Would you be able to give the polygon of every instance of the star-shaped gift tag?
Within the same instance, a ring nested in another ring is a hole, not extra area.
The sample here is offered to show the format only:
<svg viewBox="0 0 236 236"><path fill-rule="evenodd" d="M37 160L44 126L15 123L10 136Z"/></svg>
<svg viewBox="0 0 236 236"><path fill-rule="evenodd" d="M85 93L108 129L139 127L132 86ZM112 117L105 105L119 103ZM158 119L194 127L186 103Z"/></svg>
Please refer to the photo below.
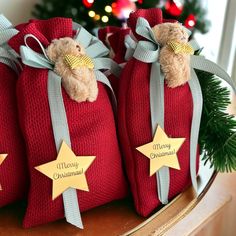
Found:
<svg viewBox="0 0 236 236"><path fill-rule="evenodd" d="M52 197L53 201L56 198L66 190L71 187L80 190L89 191L85 173L96 157L94 156L76 156L69 146L63 141L56 160L36 167L34 168L36 169L53 180L53 184Z"/></svg>
<svg viewBox="0 0 236 236"><path fill-rule="evenodd" d="M179 162L178 160L177 153L181 146L184 142L186 138L169 138L160 126L159 125L155 133L153 141L137 148L136 149L144 155L150 159L150 176L151 176L164 166L174 168L180 170Z"/></svg>
<svg viewBox="0 0 236 236"><path fill-rule="evenodd" d="M8 154L0 154L0 166L6 158ZM0 183L0 191L2 191L2 188Z"/></svg>

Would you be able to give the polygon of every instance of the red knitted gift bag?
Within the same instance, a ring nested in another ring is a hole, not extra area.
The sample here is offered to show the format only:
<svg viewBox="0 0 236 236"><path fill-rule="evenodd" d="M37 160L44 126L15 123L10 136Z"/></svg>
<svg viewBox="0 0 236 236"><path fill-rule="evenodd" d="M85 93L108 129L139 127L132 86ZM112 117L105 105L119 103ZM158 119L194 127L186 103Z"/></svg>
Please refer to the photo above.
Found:
<svg viewBox="0 0 236 236"><path fill-rule="evenodd" d="M149 177L149 159L136 150L136 148L147 143L152 141L150 105L150 100L149 89L151 64L145 63L132 58L126 65L121 75L118 100L118 120L120 140L124 154L127 172L131 187L136 209L139 214L143 216L148 216L160 203L158 197L156 176ZM178 158L181 170L177 170L170 168L170 182L169 199L171 199L182 191L187 186L191 183L189 154L190 150L190 136L193 106L191 91L188 84L173 89L169 88L165 85L164 89L165 105L164 103L165 110L164 114L165 118L164 125L166 134L174 138L181 137L187 138L178 153ZM138 17L142 17L148 20L151 27L155 25L163 22L161 9L150 9L148 10L139 10L131 14L128 23L134 34L139 38L135 33L136 22Z"/></svg>
<svg viewBox="0 0 236 236"><path fill-rule="evenodd" d="M81 191L77 191L80 208L81 212L126 196L127 188L122 169L122 163L118 144L112 107L105 86L98 81L99 93L97 100L91 103L87 102L79 103L72 101L63 89L63 96L67 117L72 146L72 150L78 155L95 155L96 159L86 173L89 188L89 192ZM37 171L34 167L38 166L56 159L57 153L55 145L48 101L47 88L48 70L44 69L37 69L25 66L19 80L17 88L17 93L19 112L19 117L26 144L27 144L28 164L30 172L31 185L28 200L28 206L23 225L25 227L30 227L64 218L64 212L63 201L61 196L52 201L52 181L48 178ZM26 34L32 34L40 40L44 47L47 47L54 38L73 37L72 23L72 19L58 18L54 18L49 20L40 20L32 21L22 29L19 34L12 38L9 43L17 52L23 43L23 39ZM36 46L29 41L32 49L37 50Z"/></svg>
<svg viewBox="0 0 236 236"><path fill-rule="evenodd" d="M129 34L131 29L127 28L122 28L113 26L109 26L98 30L98 36L101 41L109 47L111 51L110 56L116 63L121 64L125 62L125 58L126 48L124 42L125 36ZM107 77L110 81L115 93L118 94L119 80L119 79L112 74Z"/></svg>
<svg viewBox="0 0 236 236"><path fill-rule="evenodd" d="M26 156L24 144L22 134L21 134L17 117L18 117L17 110L16 89L17 75L9 66L1 62L0 63L0 115L0 132L1 136L0 141L0 154L7 154L7 156L0 166L0 185L2 190L0 190L0 207L26 197L28 186L28 181Z"/></svg>

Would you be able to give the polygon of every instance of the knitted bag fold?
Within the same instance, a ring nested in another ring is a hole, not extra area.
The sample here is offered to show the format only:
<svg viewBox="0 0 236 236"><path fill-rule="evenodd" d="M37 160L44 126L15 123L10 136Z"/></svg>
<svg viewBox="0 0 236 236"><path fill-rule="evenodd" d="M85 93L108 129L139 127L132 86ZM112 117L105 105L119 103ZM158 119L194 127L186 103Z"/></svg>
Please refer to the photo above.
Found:
<svg viewBox="0 0 236 236"><path fill-rule="evenodd" d="M150 105L150 96L149 91L151 64L145 63L133 58L124 67L120 80L118 100L119 101L118 112L119 137L125 160L127 173L130 183L136 209L139 214L143 216L147 216L161 204L158 198L156 176L149 177L149 159L136 150L136 148L147 143L152 141ZM178 170L170 168L170 181L169 200L183 191L191 183L190 170L190 136L193 108L193 103L190 89L188 84L173 89L169 88L165 85L164 90L164 105L165 109L164 114L165 118L164 123L165 132L172 138L187 138L178 153L178 158L181 170ZM163 22L161 9L152 9L148 10L139 10L131 14L128 23L135 36L135 28L138 17L142 17L146 18L152 27ZM199 155L197 155L197 167L199 160Z"/></svg>
<svg viewBox="0 0 236 236"><path fill-rule="evenodd" d="M110 48L111 51L110 56L116 63L120 64L125 63L125 59L126 49L124 42L125 38L126 35L130 34L130 29L128 28L124 28L112 26L107 26L107 27L99 29L98 34L99 39ZM110 81L115 93L118 94L119 80L119 78L118 78L112 74L107 77Z"/></svg>
<svg viewBox="0 0 236 236"><path fill-rule="evenodd" d="M25 147L18 120L16 93L17 74L7 65L1 62L0 63L0 131L0 154L7 154L7 156L0 166L0 207L4 206L27 197L28 185L27 165Z"/></svg>
<svg viewBox="0 0 236 236"><path fill-rule="evenodd" d="M63 89L63 95L72 146L72 149L76 155L95 155L96 159L86 173L87 180L89 188L89 192L81 191L77 191L80 208L82 212L95 207L126 196L127 192L126 182L123 174L121 157L118 144L114 118L112 107L107 93L107 89L102 83L98 82L99 94L97 100L91 103L87 102L79 103L72 101ZM53 221L64 217L64 210L62 196L52 200L52 181L48 178L37 171L34 167L55 160L57 156L56 146L54 140L50 114L47 91L48 69L37 69L25 66L20 76L17 87L17 93L19 113L19 118L25 141L27 145L28 166L29 166L31 184L28 199L28 205L23 224L26 228ZM21 27L21 32L8 43L18 52L20 45L24 44L23 38L27 34L32 34L38 38L45 48L48 46L53 39L65 37L73 37L72 20L63 18L55 18L47 20L38 20L30 21L25 27ZM29 44L32 49L36 51L40 49L34 43L29 40Z"/></svg>

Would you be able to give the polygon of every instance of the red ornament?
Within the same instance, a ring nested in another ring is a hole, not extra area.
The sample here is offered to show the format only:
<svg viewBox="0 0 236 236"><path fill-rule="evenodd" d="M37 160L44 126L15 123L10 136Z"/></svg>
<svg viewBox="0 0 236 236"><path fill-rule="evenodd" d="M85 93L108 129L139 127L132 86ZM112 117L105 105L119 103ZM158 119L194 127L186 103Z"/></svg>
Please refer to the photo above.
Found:
<svg viewBox="0 0 236 236"><path fill-rule="evenodd" d="M138 3L141 4L143 3L143 0L138 0Z"/></svg>
<svg viewBox="0 0 236 236"><path fill-rule="evenodd" d="M185 27L188 28L193 28L196 24L196 17L192 14L190 14L186 19L184 23Z"/></svg>
<svg viewBox="0 0 236 236"><path fill-rule="evenodd" d="M136 10L136 6L134 2L131 0L117 0L116 2L112 3L112 11L115 16L119 19L126 19L130 16L129 15L131 12Z"/></svg>
<svg viewBox="0 0 236 236"><path fill-rule="evenodd" d="M176 16L177 17L181 15L183 10L183 6L181 2L178 0L168 0L166 3L165 8L167 13L173 16Z"/></svg>
<svg viewBox="0 0 236 236"><path fill-rule="evenodd" d="M94 0L82 0L83 5L88 8L91 8L94 2Z"/></svg>

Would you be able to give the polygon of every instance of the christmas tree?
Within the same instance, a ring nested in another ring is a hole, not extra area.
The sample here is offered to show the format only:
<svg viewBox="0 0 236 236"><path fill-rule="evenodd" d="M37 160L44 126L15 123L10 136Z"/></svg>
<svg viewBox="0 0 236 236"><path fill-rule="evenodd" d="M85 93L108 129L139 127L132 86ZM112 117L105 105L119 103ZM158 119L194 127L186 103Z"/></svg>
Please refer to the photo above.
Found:
<svg viewBox="0 0 236 236"><path fill-rule="evenodd" d="M158 7L162 8L164 17L167 18L176 19L182 23L194 33L197 30L203 33L207 33L209 26L209 22L206 18L206 10L202 8L200 0L128 0L65 0L41 0L41 2L36 5L32 15L40 19L45 19L58 16L65 17L69 17L83 26L90 31L96 28L108 25L120 26L125 22L129 15L129 13L139 8L151 8Z"/></svg>

